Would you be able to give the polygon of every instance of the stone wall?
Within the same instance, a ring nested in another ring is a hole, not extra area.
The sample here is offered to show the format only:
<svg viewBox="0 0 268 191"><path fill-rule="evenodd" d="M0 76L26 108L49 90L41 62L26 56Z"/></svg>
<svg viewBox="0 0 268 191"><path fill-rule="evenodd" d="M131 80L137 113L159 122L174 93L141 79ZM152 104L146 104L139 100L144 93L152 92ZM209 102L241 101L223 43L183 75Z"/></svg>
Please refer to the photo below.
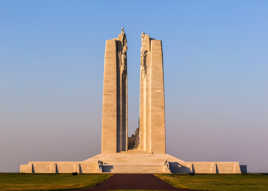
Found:
<svg viewBox="0 0 268 191"><path fill-rule="evenodd" d="M99 172L99 168L97 162L86 162L80 161L82 162L76 161L49 161L45 162L41 161L42 162L29 162L28 164L20 165L20 172L23 173L97 173Z"/></svg>
<svg viewBox="0 0 268 191"><path fill-rule="evenodd" d="M198 161L194 162L185 162L185 165L189 168L191 173L196 174L241 174L240 166L239 162L209 162Z"/></svg>

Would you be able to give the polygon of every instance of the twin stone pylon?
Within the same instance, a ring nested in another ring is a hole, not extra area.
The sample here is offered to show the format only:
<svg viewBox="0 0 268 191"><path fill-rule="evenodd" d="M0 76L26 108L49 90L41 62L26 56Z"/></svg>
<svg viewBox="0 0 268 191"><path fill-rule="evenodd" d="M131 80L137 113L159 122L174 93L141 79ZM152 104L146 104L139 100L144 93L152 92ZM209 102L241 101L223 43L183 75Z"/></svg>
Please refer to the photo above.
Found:
<svg viewBox="0 0 268 191"><path fill-rule="evenodd" d="M130 147L127 140L133 141L133 139L128 139L128 93L127 70L127 38L123 29L116 39L106 40L104 74L103 98L102 135L102 152L83 161L31 161L26 164L20 165L20 173L108 173L175 173L218 174L240 174L241 172L239 161L231 161L227 162L217 161L184 161L166 153L165 122L164 80L163 69L163 62L162 45L160 40L151 39L149 35L142 33L141 38L140 88L140 102L139 129L135 135L135 147ZM129 147L132 151L128 150Z"/></svg>
<svg viewBox="0 0 268 191"><path fill-rule="evenodd" d="M126 35L123 29L116 39L106 40L105 55L104 75L103 92L103 101L102 124L102 153L111 153L123 151L127 151L128 127L127 128L128 120L128 100L127 65L127 42Z"/></svg>
<svg viewBox="0 0 268 191"><path fill-rule="evenodd" d="M162 46L161 40L157 40L150 38L148 34L142 33L141 38L142 43L141 48L140 82L140 98L139 133L137 139L138 144L135 149L147 153L156 153L163 154L166 152L165 129L165 112L164 89L163 61ZM123 28L118 37L111 40L106 40L104 72L103 97L102 128L102 153L115 153L128 150L128 94L127 71L127 40Z"/></svg>
<svg viewBox="0 0 268 191"><path fill-rule="evenodd" d="M153 153L166 153L165 127L165 107L164 84L163 59L162 49L162 45L161 40L157 40L153 39L147 34L142 33L141 38L141 49L140 82L140 98L139 133L139 142L138 149L146 152Z"/></svg>

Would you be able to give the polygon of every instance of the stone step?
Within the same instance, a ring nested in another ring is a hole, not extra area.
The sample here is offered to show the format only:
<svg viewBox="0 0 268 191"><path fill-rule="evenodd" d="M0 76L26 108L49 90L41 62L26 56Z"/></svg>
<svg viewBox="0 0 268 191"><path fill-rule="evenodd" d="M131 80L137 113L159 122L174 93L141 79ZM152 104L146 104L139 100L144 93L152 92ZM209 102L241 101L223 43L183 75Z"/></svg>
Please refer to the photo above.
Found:
<svg viewBox="0 0 268 191"><path fill-rule="evenodd" d="M164 166L162 165L142 164L144 165L130 164L115 164L113 165L105 165L103 168L103 172L110 173L130 173L128 172L135 173L155 173L164 172Z"/></svg>
<svg viewBox="0 0 268 191"><path fill-rule="evenodd" d="M102 155L102 161L104 164L103 168L103 172L110 173L159 173L164 172L164 161L165 161L164 157L160 158L154 157L156 156L146 155L148 156L140 155L133 155L131 158L129 155L125 156L119 155L113 155L113 156L109 158L105 156L104 158Z"/></svg>
<svg viewBox="0 0 268 191"><path fill-rule="evenodd" d="M101 161L105 162L110 163L108 162L115 163L113 162L120 163L139 163L141 164L146 163L150 164L148 163L162 163L166 160L161 159L163 160L147 160L149 159L145 160L147 159L141 160L137 160L133 159L135 160L120 159L104 159Z"/></svg>

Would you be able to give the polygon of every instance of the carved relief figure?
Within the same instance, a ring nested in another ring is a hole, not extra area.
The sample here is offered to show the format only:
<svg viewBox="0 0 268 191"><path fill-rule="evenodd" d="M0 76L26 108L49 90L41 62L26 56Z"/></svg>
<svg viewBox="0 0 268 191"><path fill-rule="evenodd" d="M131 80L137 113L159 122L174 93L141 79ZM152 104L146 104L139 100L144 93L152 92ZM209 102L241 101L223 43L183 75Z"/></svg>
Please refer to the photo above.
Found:
<svg viewBox="0 0 268 191"><path fill-rule="evenodd" d="M121 33L120 35L122 39L120 39L121 41L121 50L119 54L120 54L120 73L122 74L123 80L126 78L127 68L127 48L128 50L127 44L127 40L124 30L124 28L121 29Z"/></svg>

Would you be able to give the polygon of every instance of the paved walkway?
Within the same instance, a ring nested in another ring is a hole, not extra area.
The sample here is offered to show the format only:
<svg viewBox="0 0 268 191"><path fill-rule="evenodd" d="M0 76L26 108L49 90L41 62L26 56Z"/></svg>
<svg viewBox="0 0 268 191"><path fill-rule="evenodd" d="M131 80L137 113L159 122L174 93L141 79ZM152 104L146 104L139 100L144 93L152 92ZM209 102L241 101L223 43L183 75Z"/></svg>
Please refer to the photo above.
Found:
<svg viewBox="0 0 268 191"><path fill-rule="evenodd" d="M103 191L108 190L125 189L129 189L158 190L165 190L169 191L170 190L185 191L189 191L190 190L181 189L177 189L175 188L163 181L151 174L116 174L104 182L92 188L86 189L84 190L87 191Z"/></svg>

